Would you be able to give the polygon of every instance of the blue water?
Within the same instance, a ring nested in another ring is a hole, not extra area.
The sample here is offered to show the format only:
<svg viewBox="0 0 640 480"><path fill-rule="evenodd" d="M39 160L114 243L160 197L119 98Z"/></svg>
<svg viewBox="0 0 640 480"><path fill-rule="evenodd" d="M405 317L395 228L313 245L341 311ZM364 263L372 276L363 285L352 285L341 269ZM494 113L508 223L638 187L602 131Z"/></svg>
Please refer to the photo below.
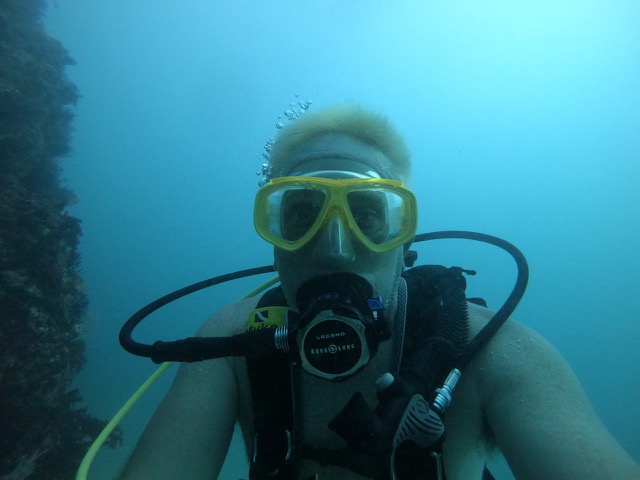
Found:
<svg viewBox="0 0 640 480"><path fill-rule="evenodd" d="M437 2L323 1L216 2L198 1L60 0L47 11L46 28L50 35L62 41L78 64L68 70L83 96L78 105L72 155L61 163L66 181L80 199L70 212L83 219L83 272L91 304L88 328L88 362L78 381L90 410L108 419L155 367L151 362L127 355L118 346L117 335L122 322L144 304L181 286L225 272L271 263L273 253L252 229L252 204L263 145L275 133L279 115L296 99L313 99L312 109L351 99L388 114L405 136L414 156L414 188L420 203L420 230L469 229L498 235L521 247L531 266L530 287L514 316L546 336L570 362L605 424L632 456L640 462L640 327L640 297L635 286L640 265L640 1ZM470 295L482 295L498 307L515 278L510 259L491 249L454 241L419 247L422 261L460 265L480 271L470 286ZM243 282L185 300L154 317L156 326L142 331L142 340L171 339L190 335L213 310L243 294L258 282ZM125 447L100 453L89 479L113 479L171 380L168 374L124 422ZM242 454L234 448L221 479L246 476ZM499 461L494 468L499 479L511 476Z"/></svg>

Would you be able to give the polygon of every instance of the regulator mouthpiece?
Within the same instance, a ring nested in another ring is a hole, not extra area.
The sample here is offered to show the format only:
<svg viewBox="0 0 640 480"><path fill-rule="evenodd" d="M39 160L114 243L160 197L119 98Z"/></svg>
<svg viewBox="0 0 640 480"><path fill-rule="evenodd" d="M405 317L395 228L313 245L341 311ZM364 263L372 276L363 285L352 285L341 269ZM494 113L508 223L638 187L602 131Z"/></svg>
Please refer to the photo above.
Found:
<svg viewBox="0 0 640 480"><path fill-rule="evenodd" d="M296 339L299 351L301 365L308 373L328 380L337 381L345 380L365 366L377 351L379 342L386 340L390 335L389 328L382 315L383 304L381 298L373 298L373 287L361 276L350 273L337 273L314 278L300 287L296 301L298 310L301 314Z"/></svg>

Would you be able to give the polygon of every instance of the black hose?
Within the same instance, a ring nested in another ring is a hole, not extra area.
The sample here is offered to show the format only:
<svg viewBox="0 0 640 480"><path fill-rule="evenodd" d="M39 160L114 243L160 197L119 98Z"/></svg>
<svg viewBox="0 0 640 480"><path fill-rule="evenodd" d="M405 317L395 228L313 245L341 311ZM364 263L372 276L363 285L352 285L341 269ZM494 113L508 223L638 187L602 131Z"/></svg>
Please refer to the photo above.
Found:
<svg viewBox="0 0 640 480"><path fill-rule="evenodd" d="M170 360L175 361L199 361L197 360L185 360L185 341L190 340L186 343L203 345L202 339L187 339L169 342L157 342L153 345L143 344L132 340L132 333L135 327L145 318L156 310L180 298L200 290L229 281L260 274L269 273L275 271L275 267L271 265L242 270L218 276L189 285L164 296L145 306L128 319L121 329L119 336L120 345L131 354L152 358L157 363ZM229 345L223 339L216 342L209 342L210 347ZM233 351L230 345L220 353ZM176 359L169 355L170 351L176 352ZM200 352L196 357L204 355ZM226 353L230 356L235 353Z"/></svg>
<svg viewBox="0 0 640 480"><path fill-rule="evenodd" d="M126 321L120 331L119 340L123 348L130 353L150 358L157 363L165 361L185 361L189 362L235 355L244 355L248 352L261 350L264 338L272 334L242 334L231 337L209 338L192 337L170 342L157 342L152 345L139 343L132 339L133 330L142 320L155 311L173 301L197 291L229 281L246 277L275 271L275 267L270 265L235 272L218 276L187 286L162 297L141 309ZM517 264L518 272L517 280L512 291L504 304L481 331L469 343L457 368L463 369L473 357L489 340L504 323L515 309L523 295L528 281L528 266L523 254L513 245L497 237L480 233L464 231L441 231L416 235L414 242L419 242L438 239L455 238L479 241L497 246L511 254ZM270 338L264 348L272 349L272 343Z"/></svg>

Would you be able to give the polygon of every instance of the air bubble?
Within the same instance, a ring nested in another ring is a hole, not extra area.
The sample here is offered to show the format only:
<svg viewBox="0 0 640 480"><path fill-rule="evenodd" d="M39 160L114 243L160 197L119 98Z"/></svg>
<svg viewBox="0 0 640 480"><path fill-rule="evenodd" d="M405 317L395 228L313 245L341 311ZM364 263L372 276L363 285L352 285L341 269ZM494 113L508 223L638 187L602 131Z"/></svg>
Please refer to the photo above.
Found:
<svg viewBox="0 0 640 480"><path fill-rule="evenodd" d="M289 122L297 119L307 111L311 105L313 101L300 99L300 94L296 92L294 95L295 100L290 103L288 108L282 112ZM268 139L264 146L264 153L261 155L256 155L260 158L270 162L270 153L274 143L274 139ZM265 177L260 181L259 186L263 186L268 184L271 174L271 170L268 163L262 165L262 173ZM285 125L282 114L277 115L277 123L274 124L278 132L283 129Z"/></svg>
<svg viewBox="0 0 640 480"><path fill-rule="evenodd" d="M308 110L312 102L311 100L302 100L298 102L298 106L305 112Z"/></svg>

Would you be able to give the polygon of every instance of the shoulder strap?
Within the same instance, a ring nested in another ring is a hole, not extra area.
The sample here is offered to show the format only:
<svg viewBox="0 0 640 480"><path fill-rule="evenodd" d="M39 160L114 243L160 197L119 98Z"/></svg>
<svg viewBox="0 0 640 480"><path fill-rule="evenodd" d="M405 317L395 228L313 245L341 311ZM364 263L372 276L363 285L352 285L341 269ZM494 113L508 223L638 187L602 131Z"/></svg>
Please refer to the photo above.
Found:
<svg viewBox="0 0 640 480"><path fill-rule="evenodd" d="M291 480L294 476L294 463L296 445L294 444L295 432L294 395L291 362L287 354L278 353L266 361L247 358L247 368L251 391L254 429L254 453L250 467L250 480L262 480L266 478L277 480ZM277 287L266 292L258 303L257 308L268 306L287 306L281 288Z"/></svg>

